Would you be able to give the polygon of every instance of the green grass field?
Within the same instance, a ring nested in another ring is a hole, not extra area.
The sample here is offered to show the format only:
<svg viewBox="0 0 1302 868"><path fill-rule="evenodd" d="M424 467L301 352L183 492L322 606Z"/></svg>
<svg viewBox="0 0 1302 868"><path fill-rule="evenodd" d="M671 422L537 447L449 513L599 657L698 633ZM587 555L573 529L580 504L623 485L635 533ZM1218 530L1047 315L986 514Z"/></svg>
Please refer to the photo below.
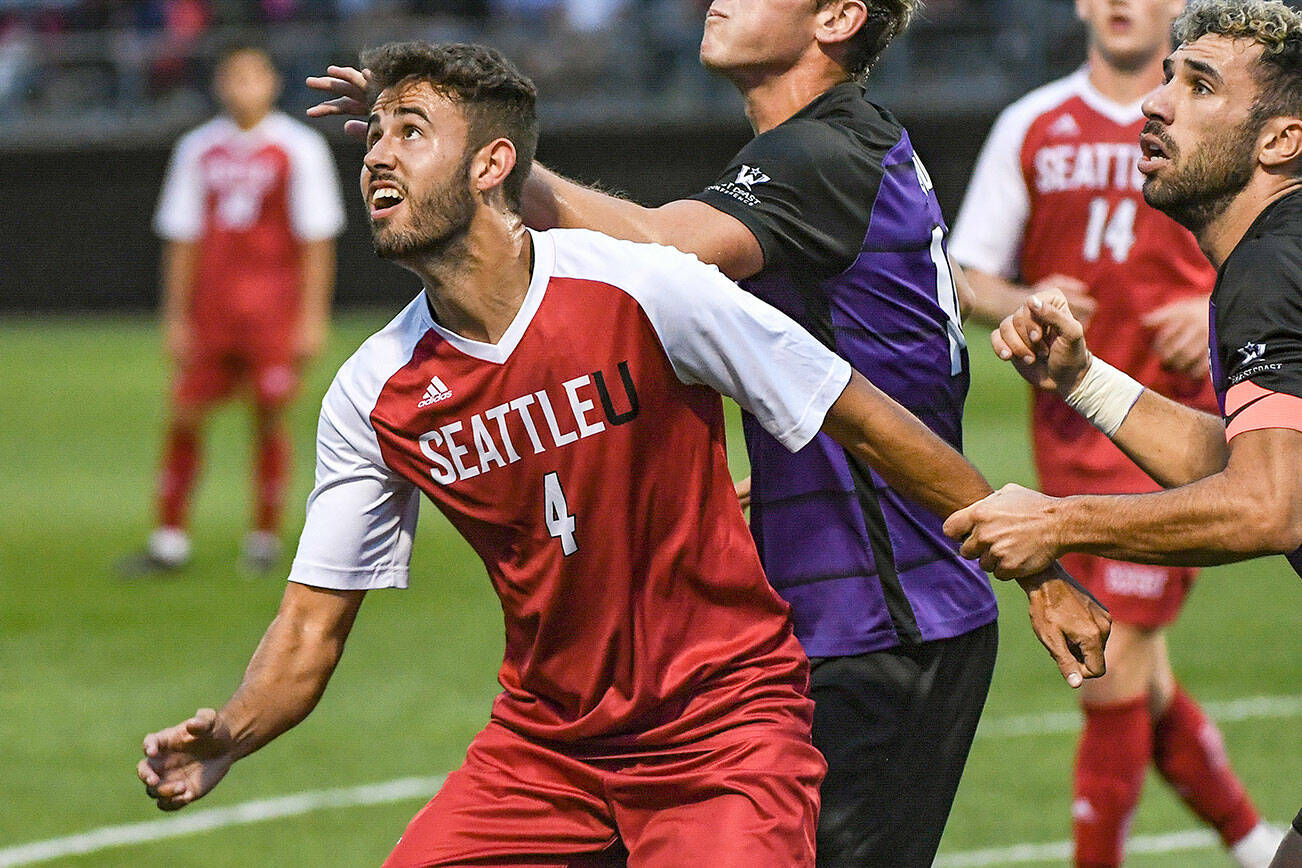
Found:
<svg viewBox="0 0 1302 868"><path fill-rule="evenodd" d="M142 734L227 698L280 598L282 581L241 576L234 561L248 511L246 417L234 406L214 420L195 516L195 565L178 578L125 584L112 575L112 562L141 543L148 528L166 375L152 321L144 319L0 319L0 395L8 410L0 419L0 638L0 866L19 864L13 847L160 818L133 775ZM433 509L425 509L409 591L373 593L364 608L345 656L321 705L302 726L239 765L213 794L176 818L259 799L443 773L459 764L465 745L487 717L503 640L499 610L480 563ZM1260 713L1241 714L1221 724L1234 762L1268 819L1289 821L1302 801L1301 738L1302 587L1281 559L1209 571L1170 637L1177 668L1191 692L1216 706L1255 696L1285 697ZM1028 629L1020 590L1001 584L1003 642L991 700L941 849L952 864L969 851L1066 840L1073 735L1062 726L1016 734L1009 728L1031 716L1072 713L1074 700ZM58 858L40 864L68 866L378 865L423 798L362 807L334 808ZM1029 481L1023 388L974 334L975 377L967 428L969 453L993 481ZM316 406L335 366L390 314L376 312L343 316L294 419L297 454L287 542L292 546L310 483ZM1134 834L1148 836L1194 829L1197 824L1154 776L1134 822ZM1135 855L1130 864L1148 866L1230 865L1217 849L1207 848Z"/></svg>

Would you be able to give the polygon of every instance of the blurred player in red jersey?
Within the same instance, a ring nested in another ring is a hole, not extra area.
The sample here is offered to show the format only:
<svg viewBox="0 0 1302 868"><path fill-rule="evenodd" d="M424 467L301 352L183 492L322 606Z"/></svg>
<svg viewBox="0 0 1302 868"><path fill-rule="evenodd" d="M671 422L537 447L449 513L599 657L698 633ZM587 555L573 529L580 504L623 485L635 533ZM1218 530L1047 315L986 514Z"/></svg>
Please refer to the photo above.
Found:
<svg viewBox="0 0 1302 868"><path fill-rule="evenodd" d="M982 152L955 228L950 253L966 268L974 295L973 316L995 326L1035 290L1060 289L1082 322L1092 350L1159 393L1206 412L1217 404L1207 373L1208 299L1216 275L1188 230L1142 201L1138 136L1143 125L1142 98L1161 84L1172 24L1185 0L1077 0L1077 10L1089 33L1088 64L1073 75L1035 90L1002 112ZM1150 761L1196 814L1215 828L1241 865L1266 866L1280 836L1263 823L1230 766L1218 731L1174 678L1163 628L1175 619L1197 571L1193 568L1134 564L1073 552L1062 563L1107 605L1114 619L1105 677L1083 685L1080 698L1085 722L1078 748L1072 814L1078 866L1119 865L1123 858L1124 840ZM1153 491L1159 486L1052 391L1036 391L1033 409L1034 456L1043 491L1058 496Z"/></svg>
<svg viewBox="0 0 1302 868"><path fill-rule="evenodd" d="M157 524L145 552L121 565L128 575L181 568L189 559L188 511L200 464L202 428L212 407L244 391L253 404L255 436L255 505L252 530L244 543L243 564L260 573L273 567L280 558L279 526L289 462L289 445L283 422L284 412L297 390L301 365L319 353L326 336L334 277L335 239L345 222L335 168L324 139L309 127L273 109L282 83L269 55L261 49L241 45L222 53L213 86L225 113L185 135L175 146L155 216L155 230L164 240L162 271L164 341L176 367L158 491Z"/></svg>
<svg viewBox="0 0 1302 868"><path fill-rule="evenodd" d="M234 763L302 720L321 696L368 590L406 585L420 493L432 500L479 553L502 604L507 641L491 718L433 800L413 819L388 861L391 866L636 864L658 866L811 866L824 760L812 744L807 660L793 633L789 608L768 584L731 483L720 392L731 396L788 450L797 451L823 429L901 490L939 514L983 496L989 486L958 452L783 314L737 287L716 269L670 247L621 241L589 230L527 231L518 212L537 138L534 86L493 50L479 46L403 43L367 53L373 88L362 181L377 253L420 275L426 289L341 368L321 407L316 484L283 604L227 705L146 737L138 774L161 809L179 809L213 788ZM1071 590L1032 610L1040 634L1075 683L1103 662L1098 615Z"/></svg>

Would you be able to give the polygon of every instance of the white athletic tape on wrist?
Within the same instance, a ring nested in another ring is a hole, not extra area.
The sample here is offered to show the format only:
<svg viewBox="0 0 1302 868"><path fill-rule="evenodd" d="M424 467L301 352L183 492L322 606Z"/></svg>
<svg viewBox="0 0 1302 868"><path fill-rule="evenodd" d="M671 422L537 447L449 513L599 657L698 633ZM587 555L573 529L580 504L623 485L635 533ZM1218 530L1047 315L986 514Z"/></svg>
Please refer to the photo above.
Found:
<svg viewBox="0 0 1302 868"><path fill-rule="evenodd" d="M1067 404L1081 414L1084 418L1110 438L1115 434L1144 389L1140 383L1097 357L1093 357L1085 376L1065 399Z"/></svg>

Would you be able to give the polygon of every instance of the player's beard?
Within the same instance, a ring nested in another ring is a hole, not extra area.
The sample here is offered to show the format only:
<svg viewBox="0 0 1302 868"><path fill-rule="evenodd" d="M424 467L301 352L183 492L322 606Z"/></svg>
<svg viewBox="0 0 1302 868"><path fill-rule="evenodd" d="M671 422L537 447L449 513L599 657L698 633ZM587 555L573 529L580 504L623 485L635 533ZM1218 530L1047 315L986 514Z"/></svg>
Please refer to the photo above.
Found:
<svg viewBox="0 0 1302 868"><path fill-rule="evenodd" d="M473 219L475 203L468 181L468 174L473 152L468 152L461 165L446 184L428 191L418 196L409 196L405 201L409 224L401 229L371 222L373 249L380 258L396 260L439 258L451 247L460 242L465 236Z"/></svg>
<svg viewBox="0 0 1302 868"><path fill-rule="evenodd" d="M1144 132L1159 136L1169 161L1164 177L1149 174L1143 185L1143 196L1149 205L1160 210L1197 235L1222 214L1232 201L1251 181L1255 167L1255 147L1260 124L1251 117L1223 138L1201 144L1182 161L1172 142L1163 133L1161 125L1151 120L1145 125Z"/></svg>

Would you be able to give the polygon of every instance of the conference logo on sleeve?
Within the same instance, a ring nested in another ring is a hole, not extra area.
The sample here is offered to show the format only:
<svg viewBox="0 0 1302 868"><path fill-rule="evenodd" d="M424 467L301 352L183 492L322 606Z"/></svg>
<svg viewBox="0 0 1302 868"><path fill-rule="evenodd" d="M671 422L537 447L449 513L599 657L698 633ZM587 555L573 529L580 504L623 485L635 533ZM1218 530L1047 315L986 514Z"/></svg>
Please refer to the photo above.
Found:
<svg viewBox="0 0 1302 868"><path fill-rule="evenodd" d="M1265 343L1249 343L1238 349L1239 365L1248 365L1264 357L1266 353L1267 347Z"/></svg>
<svg viewBox="0 0 1302 868"><path fill-rule="evenodd" d="M1278 362L1271 363L1266 361L1268 346L1265 342L1250 342L1237 349L1234 353L1234 370L1228 381L1232 386L1256 375L1271 371L1276 371L1282 369L1282 364Z"/></svg>
<svg viewBox="0 0 1302 868"><path fill-rule="evenodd" d="M748 191L751 190L753 185L770 181L772 179L760 169L743 164L734 183L745 187Z"/></svg>
<svg viewBox="0 0 1302 868"><path fill-rule="evenodd" d="M707 189L721 193L737 200L751 207L759 205L761 200L751 192L755 186L763 184L772 180L762 169L742 163L735 180L728 182L722 182L714 184Z"/></svg>

